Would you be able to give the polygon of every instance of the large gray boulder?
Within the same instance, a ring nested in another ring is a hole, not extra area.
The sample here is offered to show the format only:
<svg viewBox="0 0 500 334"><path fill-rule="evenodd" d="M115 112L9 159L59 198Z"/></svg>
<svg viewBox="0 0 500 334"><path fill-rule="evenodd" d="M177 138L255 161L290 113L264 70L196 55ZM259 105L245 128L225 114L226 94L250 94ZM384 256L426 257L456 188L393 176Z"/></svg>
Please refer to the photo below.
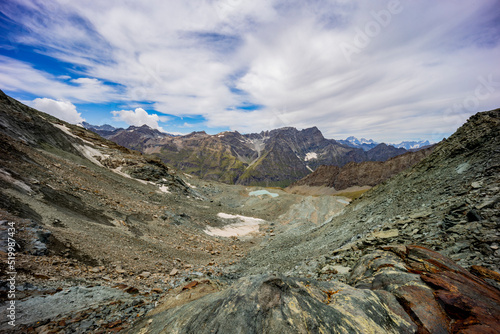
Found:
<svg viewBox="0 0 500 334"><path fill-rule="evenodd" d="M191 289L186 289L177 294L173 294L161 303L165 306L147 317L131 330L132 333L191 333L195 334L212 333L267 333L271 334L310 333L416 333L417 327L392 295L385 291L373 291L366 289L357 289L339 282L326 282L269 275L260 275L242 278L231 287L222 291L211 293L196 292L207 288L206 284L199 284Z"/></svg>

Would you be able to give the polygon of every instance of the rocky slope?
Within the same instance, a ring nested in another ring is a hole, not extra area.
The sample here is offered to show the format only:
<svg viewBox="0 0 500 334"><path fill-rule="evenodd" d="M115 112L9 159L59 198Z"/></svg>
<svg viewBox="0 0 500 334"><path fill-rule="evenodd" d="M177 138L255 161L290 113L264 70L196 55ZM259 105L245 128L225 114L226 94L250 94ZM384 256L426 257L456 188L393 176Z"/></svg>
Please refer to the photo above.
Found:
<svg viewBox="0 0 500 334"><path fill-rule="evenodd" d="M325 139L316 127L299 131L294 128L285 128L253 134L241 134L237 132L224 132L217 135L209 135L204 132L195 132L185 136L173 137L151 129L146 126L115 130L111 133L106 129L93 129L94 131L123 146L158 156L165 162L187 173L209 180L215 180L231 184L277 186L285 186L305 176L322 164L342 166L350 162L373 161L383 161L389 158L407 152L403 149L398 149L384 144L376 145L368 151L342 144L334 140Z"/></svg>
<svg viewBox="0 0 500 334"><path fill-rule="evenodd" d="M328 187L338 191L353 187L374 186L396 175L402 171L415 165L433 152L433 147L432 147L413 152L409 152L389 159L383 162L367 161L359 163L351 162L342 167L322 165L312 173L308 175L304 178L294 183L287 188L287 191L294 193L310 193L309 187Z"/></svg>

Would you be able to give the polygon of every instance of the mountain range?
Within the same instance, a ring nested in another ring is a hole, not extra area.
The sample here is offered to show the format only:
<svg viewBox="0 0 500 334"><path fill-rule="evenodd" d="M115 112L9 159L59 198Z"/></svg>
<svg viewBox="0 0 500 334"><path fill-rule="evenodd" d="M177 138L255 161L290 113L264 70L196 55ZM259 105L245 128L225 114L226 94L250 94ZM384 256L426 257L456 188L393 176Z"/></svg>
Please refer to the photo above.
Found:
<svg viewBox="0 0 500 334"><path fill-rule="evenodd" d="M353 136L351 136L343 140L339 140L340 143L353 147L362 149L366 151L370 150L380 144L371 139L367 139L363 138L359 139ZM427 140L421 140L417 141L403 141L397 144L387 144L396 148L403 148L407 150L415 150L427 147L432 144Z"/></svg>
<svg viewBox="0 0 500 334"><path fill-rule="evenodd" d="M383 161L408 151L403 148L397 148L393 146L371 142L356 146L350 142L343 142L325 138L317 127L300 130L290 127L250 134L241 134L236 131L227 131L213 136L201 131L182 136L173 136L151 128L146 125L140 127L132 126L126 129L112 129L108 126L94 126L83 124L86 128L118 144L144 153L156 155L164 162L186 173L208 180L220 181L231 184L275 186L285 186L304 177L321 165L332 165L340 167L350 162Z"/></svg>

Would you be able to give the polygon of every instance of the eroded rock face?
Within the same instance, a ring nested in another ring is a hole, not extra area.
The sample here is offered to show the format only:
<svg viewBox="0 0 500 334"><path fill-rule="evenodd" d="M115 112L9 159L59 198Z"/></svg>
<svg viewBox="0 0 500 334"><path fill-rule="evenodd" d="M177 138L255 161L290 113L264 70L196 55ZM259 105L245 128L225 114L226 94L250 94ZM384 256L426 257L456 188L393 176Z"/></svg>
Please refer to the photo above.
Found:
<svg viewBox="0 0 500 334"><path fill-rule="evenodd" d="M181 305L167 301L173 307L144 319L131 332L138 333L274 333L415 333L417 327L406 314L393 296L385 291L372 291L365 289L356 289L340 282L320 282L313 280L291 278L269 275L260 275L242 278L230 288L223 291L210 294L189 303ZM172 299L183 300L182 294L196 295L196 289L202 289L204 285L196 285L193 289L186 290Z"/></svg>
<svg viewBox="0 0 500 334"><path fill-rule="evenodd" d="M375 291L387 291L396 297L398 301L418 327L420 333L497 333L500 325L500 292L481 278L472 274L456 264L451 260L438 253L419 246L389 246L369 254L363 257L352 271L349 283L358 288L366 288ZM490 272L478 268L478 272Z"/></svg>

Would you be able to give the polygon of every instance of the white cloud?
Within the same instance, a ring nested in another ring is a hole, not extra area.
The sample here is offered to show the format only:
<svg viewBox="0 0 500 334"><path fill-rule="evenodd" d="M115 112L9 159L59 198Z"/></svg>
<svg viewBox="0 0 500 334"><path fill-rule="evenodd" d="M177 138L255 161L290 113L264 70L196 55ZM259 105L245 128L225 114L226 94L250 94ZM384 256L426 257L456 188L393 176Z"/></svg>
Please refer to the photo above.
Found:
<svg viewBox="0 0 500 334"><path fill-rule="evenodd" d="M16 91L27 92L37 96L43 96L55 99L70 100L75 102L100 103L116 100L121 98L114 88L103 84L100 80L91 78L79 78L70 81L74 84L66 83L67 77L55 76L51 74L35 68L31 65L23 62L0 55L0 81L2 84L2 89Z"/></svg>
<svg viewBox="0 0 500 334"><path fill-rule="evenodd" d="M114 119L118 121L123 121L130 125L139 126L146 125L154 129L157 129L161 131L165 131L158 125L158 122L166 122L169 118L164 116L159 116L156 114L148 114L144 109L140 108L136 108L135 110L128 110L114 111L110 112L114 115Z"/></svg>
<svg viewBox="0 0 500 334"><path fill-rule="evenodd" d="M496 66L500 57L498 0L471 1L399 1L401 10L393 11L389 19L381 23L374 14L389 10L388 2L329 0L300 1L258 0L162 1L155 0L127 3L117 0L101 1L93 0L85 1L49 0L41 2L18 0L4 3L1 8L3 14L25 26L30 35L14 35L14 40L33 47L49 56L74 65L68 72L72 77L55 76L37 67L0 55L0 81L5 89L58 99L90 103L118 103L130 110L147 101L157 112L179 116L201 115L211 127L226 127L243 132L256 131L283 126L307 127L318 126L327 137L341 138L350 135L394 142L415 137L439 137L452 132L470 115L482 110L492 109L500 105L500 87L494 86L488 97L475 101L466 98L473 96L481 78L491 75L494 83L500 82L500 67ZM119 111L116 116L135 120L143 118L157 127L159 122L136 111ZM363 45L347 60L341 46L363 41ZM252 111L241 111L236 108L245 103L254 103L263 107Z"/></svg>
<svg viewBox="0 0 500 334"><path fill-rule="evenodd" d="M81 117L81 113L78 112L75 105L74 105L69 101L59 100L55 100L47 98L38 98L33 100L31 104L33 108L37 109L44 112L56 117L69 123L76 124L86 120Z"/></svg>

